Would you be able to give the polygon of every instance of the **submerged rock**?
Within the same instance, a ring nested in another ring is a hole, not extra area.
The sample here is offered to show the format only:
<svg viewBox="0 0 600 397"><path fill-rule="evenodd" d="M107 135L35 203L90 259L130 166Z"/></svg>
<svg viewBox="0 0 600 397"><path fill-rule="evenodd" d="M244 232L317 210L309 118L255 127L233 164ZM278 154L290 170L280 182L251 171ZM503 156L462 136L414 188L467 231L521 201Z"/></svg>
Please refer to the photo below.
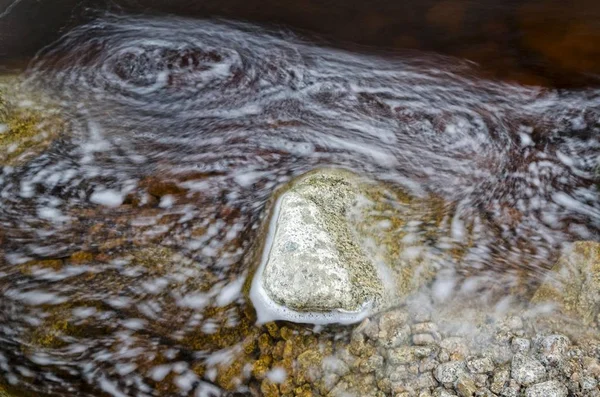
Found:
<svg viewBox="0 0 600 397"><path fill-rule="evenodd" d="M52 105L50 101L40 95L34 95L21 89L16 79L4 76L0 78L0 165L16 165L45 149L63 130L66 123L60 118L58 109Z"/></svg>
<svg viewBox="0 0 600 397"><path fill-rule="evenodd" d="M410 217L418 213L422 215L431 213L424 204L383 184L370 181L348 171L336 169L321 169L306 174L290 184L275 200L258 267L250 289L250 296L257 310L259 322L281 319L290 321L313 323L354 323L374 312L390 306L431 278L433 271L433 264L415 251L409 256L400 240L407 234Z"/></svg>
<svg viewBox="0 0 600 397"><path fill-rule="evenodd" d="M564 314L578 318L588 325L592 323L600 312L600 243L588 241L575 242L565 251L552 272L546 278L532 299L534 303L549 303L555 305Z"/></svg>

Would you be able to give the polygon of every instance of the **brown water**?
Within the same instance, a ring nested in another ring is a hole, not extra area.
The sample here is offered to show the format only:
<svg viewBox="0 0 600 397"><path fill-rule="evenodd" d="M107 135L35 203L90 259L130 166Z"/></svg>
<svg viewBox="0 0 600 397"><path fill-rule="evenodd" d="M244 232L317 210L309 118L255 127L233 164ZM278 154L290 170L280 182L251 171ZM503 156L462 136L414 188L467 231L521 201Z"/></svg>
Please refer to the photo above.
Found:
<svg viewBox="0 0 600 397"><path fill-rule="evenodd" d="M319 166L339 166L397 185L416 197L441 196L448 227L426 243L428 249L443 254L469 240L461 261L448 260L446 270L460 277L485 274L487 283L501 285L517 275L532 284L552 263L562 244L577 239L599 239L600 205L597 186L600 149L600 91L594 87L594 48L581 47L575 67L563 51L558 60L510 30L489 29L507 40L504 50L492 50L483 71L464 59L427 51L361 53L346 42L335 46L284 30L237 22L167 16L142 17L123 14L101 14L99 18L78 27L39 52L22 74L22 90L43 91L59 102L68 123L64 136L33 160L15 167L4 166L0 175L0 236L2 243L0 321L0 367L7 382L24 390L61 395L201 395L215 389L210 371L223 357L224 351L256 332L251 308L240 290L250 265L244 259L264 215L265 203L275 189L293 177ZM467 57L449 43L471 42L477 31L464 28L501 14L513 20L523 7L511 4L477 13L467 1L458 5L415 5L414 10L389 3L372 6L373 13L359 18L358 10L340 7L329 10L340 23L324 24L324 10L315 5L315 30L343 39L389 46L435 49ZM543 59L532 81L584 88L555 89L509 82L513 76L529 76L531 59ZM239 16L293 18L274 5ZM385 6L411 11L408 25L388 19ZM500 66L506 51L515 51L516 68ZM394 34L386 33L388 24L401 25ZM532 15L558 11L549 5ZM369 28L359 32L351 16ZM236 14L221 3L225 15ZM177 374L165 379L164 370Z"/></svg>
<svg viewBox="0 0 600 397"><path fill-rule="evenodd" d="M28 57L72 27L95 16L95 11L108 9L159 14L167 13L200 18L218 17L300 29L329 38L332 45L352 48L361 51L400 50L407 49L429 51L468 59L479 64L484 72L494 77L532 84L567 87L597 85L600 72L600 51L596 44L600 38L600 6L596 0L578 0L570 2L555 0L495 0L393 1L383 0L364 2L342 0L285 2L273 0L222 0L218 1L162 0L59 0L41 3L30 0L3 0L0 4L0 16L11 4L10 13L0 19L0 56L6 60Z"/></svg>

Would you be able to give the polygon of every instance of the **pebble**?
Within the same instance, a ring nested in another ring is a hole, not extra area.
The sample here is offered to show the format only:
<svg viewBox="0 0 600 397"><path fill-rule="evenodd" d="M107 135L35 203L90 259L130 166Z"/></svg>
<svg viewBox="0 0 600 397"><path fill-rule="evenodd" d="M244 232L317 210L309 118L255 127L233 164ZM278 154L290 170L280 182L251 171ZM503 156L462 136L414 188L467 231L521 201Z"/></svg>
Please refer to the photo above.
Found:
<svg viewBox="0 0 600 397"><path fill-rule="evenodd" d="M433 395L435 397L456 397L456 394L450 392L444 389L443 389L439 388L441 389L436 389L436 390Z"/></svg>
<svg viewBox="0 0 600 397"><path fill-rule="evenodd" d="M418 346L426 346L435 344L435 340L433 336L430 334L415 334L417 335L413 335L413 343Z"/></svg>
<svg viewBox="0 0 600 397"><path fill-rule="evenodd" d="M548 365L557 365L561 363L570 345L569 339L563 335L552 335L547 337L546 337L539 342L538 350L542 363Z"/></svg>
<svg viewBox="0 0 600 397"><path fill-rule="evenodd" d="M530 350L531 344L530 340L525 338L515 337L514 339L513 337L511 344L511 348L514 353L526 353Z"/></svg>
<svg viewBox="0 0 600 397"><path fill-rule="evenodd" d="M440 382L444 384L454 384L458 379L462 375L466 372L465 364L461 361L450 361L452 362L443 363L438 366L435 370L434 375L436 379Z"/></svg>
<svg viewBox="0 0 600 397"><path fill-rule="evenodd" d="M493 361L487 357L482 358L467 360L467 366L470 372L477 374L488 373L493 371L495 367Z"/></svg>
<svg viewBox="0 0 600 397"><path fill-rule="evenodd" d="M472 379L466 376L461 376L457 383L456 388L460 397L470 397L474 396L477 390L477 387Z"/></svg>
<svg viewBox="0 0 600 397"><path fill-rule="evenodd" d="M415 361L415 356L413 348L410 346L402 346L397 348L388 350L388 360L390 364L394 365L398 365L411 363Z"/></svg>
<svg viewBox="0 0 600 397"><path fill-rule="evenodd" d="M567 397L568 393L567 387L555 380L551 380L543 383L539 383L529 387L526 391L525 394L526 397Z"/></svg>
<svg viewBox="0 0 600 397"><path fill-rule="evenodd" d="M514 380L523 385L528 386L545 380L547 373L542 363L534 358L520 354L516 354L512 361L512 368L511 375Z"/></svg>

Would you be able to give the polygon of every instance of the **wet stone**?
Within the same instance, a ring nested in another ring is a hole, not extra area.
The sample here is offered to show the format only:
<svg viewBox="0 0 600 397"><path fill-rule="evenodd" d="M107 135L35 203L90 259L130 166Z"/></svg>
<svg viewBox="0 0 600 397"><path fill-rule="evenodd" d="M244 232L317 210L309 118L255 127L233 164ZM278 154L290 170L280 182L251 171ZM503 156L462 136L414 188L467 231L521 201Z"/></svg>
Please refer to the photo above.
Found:
<svg viewBox="0 0 600 397"><path fill-rule="evenodd" d="M470 372L477 374L489 373L493 371L495 366L493 362L490 358L487 357L483 358L472 359L467 361L467 365Z"/></svg>
<svg viewBox="0 0 600 397"><path fill-rule="evenodd" d="M568 391L567 387L558 381L554 380L550 381L536 384L527 388L525 394L526 397L565 397L568 395Z"/></svg>
<svg viewBox="0 0 600 397"><path fill-rule="evenodd" d="M516 354L512 361L511 377L521 384L526 386L534 384L544 380L547 374L543 364L534 358L520 354Z"/></svg>
<svg viewBox="0 0 600 397"><path fill-rule="evenodd" d="M514 353L527 353L529 350L531 346L531 342L529 339L521 338L513 338L512 342L511 343L511 348Z"/></svg>
<svg viewBox="0 0 600 397"><path fill-rule="evenodd" d="M402 236L402 228L411 212L429 205L426 199L420 204L404 194L385 185L342 169L318 169L299 177L280 189L271 200L270 216L264 224L264 232L255 245L259 263L250 288L250 297L256 309L259 321L280 320L318 324L359 322L369 315L381 311L401 302L403 298L432 278L434 266L426 257L400 261L403 247L398 244ZM407 320L399 310L380 320L378 333L386 335L384 345L397 346L404 342L406 335L397 327ZM391 204L389 200L397 200L405 205L405 210ZM372 339L378 331L374 326L367 332ZM394 227L380 227L382 222Z"/></svg>
<svg viewBox="0 0 600 397"><path fill-rule="evenodd" d="M472 378L465 376L461 376L457 383L456 388L460 397L470 397L474 396L476 391L477 391L477 387L474 382Z"/></svg>
<svg viewBox="0 0 600 397"><path fill-rule="evenodd" d="M540 358L543 364L548 365L557 365L562 362L568 349L571 344L569 338L563 335L552 335L541 339L538 343L538 349Z"/></svg>
<svg viewBox="0 0 600 397"><path fill-rule="evenodd" d="M454 384L458 379L462 375L466 372L466 368L464 362L460 361L453 361L441 364L436 368L434 373L435 377L440 383L447 384Z"/></svg>

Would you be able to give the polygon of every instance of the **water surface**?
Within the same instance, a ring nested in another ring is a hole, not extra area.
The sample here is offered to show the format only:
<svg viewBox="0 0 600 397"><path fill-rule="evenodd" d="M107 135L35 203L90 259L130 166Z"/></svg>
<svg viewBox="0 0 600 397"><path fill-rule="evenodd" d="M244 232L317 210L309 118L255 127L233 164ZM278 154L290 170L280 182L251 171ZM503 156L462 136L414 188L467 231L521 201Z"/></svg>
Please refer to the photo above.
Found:
<svg viewBox="0 0 600 397"><path fill-rule="evenodd" d="M64 135L45 152L25 164L3 168L0 177L0 226L3 237L0 310L1 368L7 381L29 390L58 394L96 395L100 390L111 395L151 395L203 393L216 389L209 371L222 359L222 350L237 345L241 334L252 334L252 310L240 290L250 267L244 258L265 215L265 204L275 189L296 176L320 166L344 167L374 179L387 181L422 199L435 195L444 199L448 227L426 243L428 249L441 253L470 239L463 259L445 264L456 278L486 275L499 285L518 277L532 283L551 266L562 243L578 239L597 239L600 226L600 204L597 185L600 148L600 93L597 89L557 90L484 79L471 63L459 59L412 51L381 56L362 55L313 44L293 34L235 22L164 17L106 16L73 30L38 54L23 75L23 90L42 90L58 101L69 124ZM165 367L175 374L163 383Z"/></svg>

